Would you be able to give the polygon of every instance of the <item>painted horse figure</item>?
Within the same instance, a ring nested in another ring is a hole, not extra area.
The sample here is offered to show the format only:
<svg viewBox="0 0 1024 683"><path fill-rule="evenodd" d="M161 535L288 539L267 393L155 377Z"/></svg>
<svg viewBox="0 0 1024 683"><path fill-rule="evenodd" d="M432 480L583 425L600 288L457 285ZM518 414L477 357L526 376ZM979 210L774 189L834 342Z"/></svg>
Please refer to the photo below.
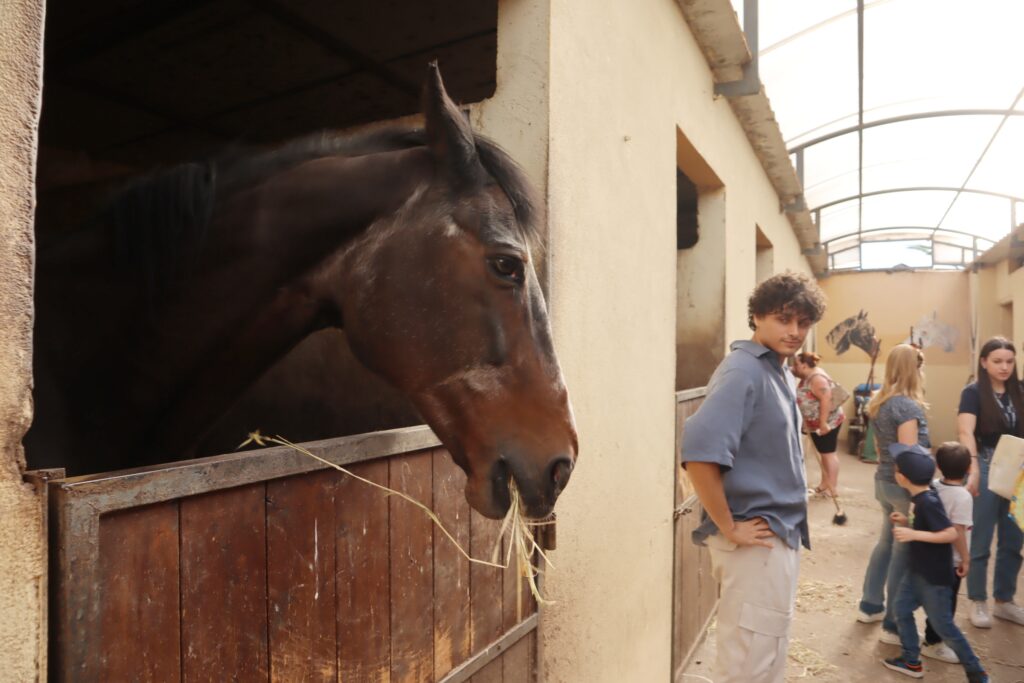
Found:
<svg viewBox="0 0 1024 683"><path fill-rule="evenodd" d="M568 480L577 455L577 439L567 392L553 348L544 299L534 269L530 245L538 240L540 210L524 174L499 146L477 135L446 94L436 65L431 65L424 93L424 126L389 126L345 137L305 139L277 150L173 168L128 187L91 228L39 253L37 292L36 421L25 442L30 467L67 466L70 473L103 471L190 457L198 440L260 374L310 334L329 326L343 327L356 358L407 395L467 475L466 496L473 508L490 517L501 517L509 506L509 476L514 477L529 516L547 516Z"/></svg>

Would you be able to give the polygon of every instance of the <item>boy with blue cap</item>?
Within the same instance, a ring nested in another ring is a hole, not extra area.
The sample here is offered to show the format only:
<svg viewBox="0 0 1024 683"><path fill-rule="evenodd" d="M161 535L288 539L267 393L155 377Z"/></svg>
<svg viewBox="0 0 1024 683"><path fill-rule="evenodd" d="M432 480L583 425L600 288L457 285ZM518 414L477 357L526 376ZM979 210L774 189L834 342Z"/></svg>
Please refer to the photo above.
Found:
<svg viewBox="0 0 1024 683"><path fill-rule="evenodd" d="M920 643L913 612L918 606L923 607L934 630L957 655L966 672L968 683L986 683L990 680L963 634L954 623L952 611L952 592L955 579L952 557L952 545L959 533L950 521L936 492L930 485L935 472L936 463L929 452L918 444L910 445L895 443L888 448L896 466L895 478L897 483L911 495L912 509L912 528L905 525L908 520L898 513L893 513L892 520L896 526L892 532L896 541L909 543L909 567L897 594L894 608L902 649L901 657L882 660L886 667L914 678L922 678L924 674L920 658Z"/></svg>

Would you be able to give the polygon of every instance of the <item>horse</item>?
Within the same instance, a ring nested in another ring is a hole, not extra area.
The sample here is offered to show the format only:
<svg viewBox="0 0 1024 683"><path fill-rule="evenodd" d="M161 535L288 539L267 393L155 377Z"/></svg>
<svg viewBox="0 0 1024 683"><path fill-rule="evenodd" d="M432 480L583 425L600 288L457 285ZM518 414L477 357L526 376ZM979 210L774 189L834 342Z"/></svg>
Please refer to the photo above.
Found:
<svg viewBox="0 0 1024 683"><path fill-rule="evenodd" d="M310 136L270 150L228 153L212 161L183 164L151 174L129 185L81 230L38 252L35 419L25 443L29 467L65 466L69 473L107 471L193 457L197 443L249 385L294 347L318 330L342 329L356 359L407 397L467 476L465 496L472 507L489 518L502 518L510 504L510 478L516 482L527 516L548 517L577 460L578 441L568 393L553 346L546 306L533 258L539 250L542 208L522 170L500 146L475 132L447 94L436 63L430 65L423 91L423 122L380 125L349 134Z"/></svg>

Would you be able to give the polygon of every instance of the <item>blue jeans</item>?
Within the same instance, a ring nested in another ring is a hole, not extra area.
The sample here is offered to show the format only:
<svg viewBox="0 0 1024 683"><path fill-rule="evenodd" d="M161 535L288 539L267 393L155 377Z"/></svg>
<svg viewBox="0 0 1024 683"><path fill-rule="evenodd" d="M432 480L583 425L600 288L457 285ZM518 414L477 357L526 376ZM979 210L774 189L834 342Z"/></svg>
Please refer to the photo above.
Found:
<svg viewBox="0 0 1024 683"><path fill-rule="evenodd" d="M978 446L978 460L980 472L979 495L974 499L973 524L970 546L970 569L967 579L968 599L982 601L988 599L987 582L987 569L994 535L998 529L997 549L994 572L993 595L996 600L1005 602L1012 601L1016 590L1017 579L1022 563L1021 551L1024 544L1024 533L1009 516L1009 501L989 490L988 485L989 466L994 449Z"/></svg>
<svg viewBox="0 0 1024 683"><path fill-rule="evenodd" d="M932 584L921 576L909 571L905 574L895 601L895 610L902 649L902 656L907 662L920 663L920 644L913 611L919 607L923 607L929 621L944 643L956 653L967 674L984 671L981 664L965 637L953 621L952 604L952 587Z"/></svg>
<svg viewBox="0 0 1024 683"><path fill-rule="evenodd" d="M907 543L898 543L894 545L891 522L888 516L894 511L907 515L909 511L910 495L895 482L875 479L875 496L881 507L883 516L879 539L871 555L865 575L860 610L868 614L875 614L885 611L882 628L894 633L898 630L894 614L894 600L906 570L908 560ZM886 607L885 595L890 596Z"/></svg>

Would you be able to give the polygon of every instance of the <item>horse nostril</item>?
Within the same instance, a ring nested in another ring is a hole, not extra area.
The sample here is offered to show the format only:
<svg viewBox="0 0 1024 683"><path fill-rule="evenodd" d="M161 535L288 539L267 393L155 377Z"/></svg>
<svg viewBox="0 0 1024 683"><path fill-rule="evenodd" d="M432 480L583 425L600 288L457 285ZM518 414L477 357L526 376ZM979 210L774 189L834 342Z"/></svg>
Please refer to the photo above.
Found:
<svg viewBox="0 0 1024 683"><path fill-rule="evenodd" d="M573 467L572 461L568 458L559 458L551 465L551 480L554 485L554 492L556 496L564 490L569 480Z"/></svg>

